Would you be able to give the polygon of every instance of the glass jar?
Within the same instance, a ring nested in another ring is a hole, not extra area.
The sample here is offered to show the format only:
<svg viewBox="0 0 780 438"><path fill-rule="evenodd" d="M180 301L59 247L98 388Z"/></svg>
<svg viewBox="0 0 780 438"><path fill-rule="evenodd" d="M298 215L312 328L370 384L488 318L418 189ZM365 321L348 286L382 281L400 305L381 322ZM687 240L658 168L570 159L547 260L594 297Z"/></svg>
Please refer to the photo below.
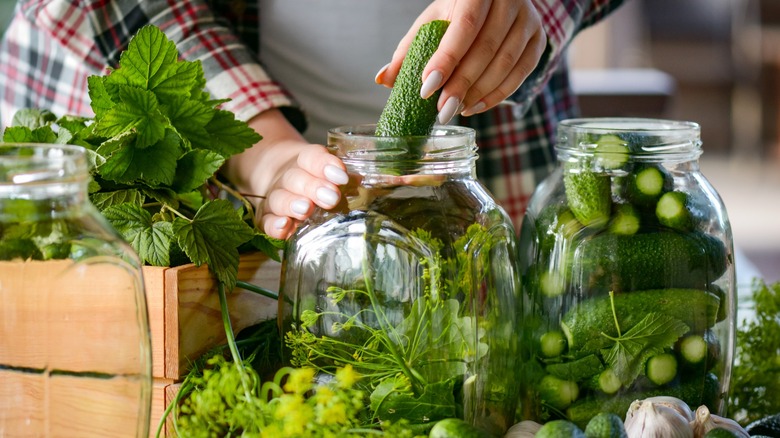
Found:
<svg viewBox="0 0 780 438"><path fill-rule="evenodd" d="M374 136L374 125L331 129L328 141L330 151L343 160L350 176L340 204L331 210L317 210L288 241L283 261L280 311L293 365L313 366L323 379L348 364L363 377L360 381L375 420L395 422L402 419L425 429L441 418L460 417L493 434L502 434L512 424L519 388L516 377L520 286L516 260L516 235L509 218L475 178L476 147L474 130L457 127L436 127L430 137L392 138Z"/></svg>
<svg viewBox="0 0 780 438"><path fill-rule="evenodd" d="M713 413L724 413L734 346L735 295L732 234L723 201L700 171L698 160L701 153L700 129L696 123L650 119L599 118L565 120L559 126L556 148L559 166L532 195L521 232L520 245L524 294L523 398L522 417L542 421L566 417L583 428L594 414L605 411L624 416L631 401L658 395L674 396L685 401L693 410L705 403Z"/></svg>
<svg viewBox="0 0 780 438"><path fill-rule="evenodd" d="M151 352L148 320L140 262L130 247L119 238L88 200L89 176L85 149L77 146L30 144L0 144L0 436L148 437L151 400Z"/></svg>

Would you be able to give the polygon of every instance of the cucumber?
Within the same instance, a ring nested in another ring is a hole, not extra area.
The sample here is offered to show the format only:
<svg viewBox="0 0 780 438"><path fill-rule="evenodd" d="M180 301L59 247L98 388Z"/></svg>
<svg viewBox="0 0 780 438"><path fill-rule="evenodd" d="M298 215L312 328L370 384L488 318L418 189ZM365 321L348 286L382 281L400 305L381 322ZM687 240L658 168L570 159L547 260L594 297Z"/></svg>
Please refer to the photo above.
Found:
<svg viewBox="0 0 780 438"><path fill-rule="evenodd" d="M677 359L673 354L667 353L652 356L646 363L646 377L653 383L660 386L665 385L673 380L677 375Z"/></svg>
<svg viewBox="0 0 780 438"><path fill-rule="evenodd" d="M604 367L600 360L594 353L575 360L561 363L551 364L546 367L546 371L550 374L560 379L578 382L589 378L602 372Z"/></svg>
<svg viewBox="0 0 780 438"><path fill-rule="evenodd" d="M718 297L706 291L694 289L659 289L616 294L612 300L607 296L596 297L584 301L562 316L561 326L567 337L569 353L584 356L595 352L610 345L611 341L603 335L618 336L612 307L614 303L614 313L618 318L622 330L626 331L641 321L647 314L655 312L670 316L684 322L694 333L701 332L714 325L719 303Z"/></svg>
<svg viewBox="0 0 780 438"><path fill-rule="evenodd" d="M582 288L595 292L624 291L669 288L694 288L705 289L725 272L728 262L726 247L719 239L700 232L683 233L657 230L658 231L628 235L619 235L611 233L602 233L581 241L574 254L570 277L578 280Z"/></svg>
<svg viewBox="0 0 780 438"><path fill-rule="evenodd" d="M720 385L716 376L708 372L703 378L689 379L679 385L655 388L642 391L630 391L606 398L594 397L584 398L572 404L566 411L567 418L576 425L584 428L592 418L602 412L613 413L624 418L630 404L634 401L656 396L669 396L679 398L691 406L699 406L704 404L711 408L715 407L720 389Z"/></svg>
<svg viewBox="0 0 780 438"><path fill-rule="evenodd" d="M674 191L664 193L658 200L655 209L655 215L658 219L658 222L662 225L678 231L689 231L693 230L693 217L688 209L688 196L683 192Z"/></svg>
<svg viewBox="0 0 780 438"><path fill-rule="evenodd" d="M624 427L623 420L618 415L607 412L596 414L588 423L584 432L586 438L628 438Z"/></svg>
<svg viewBox="0 0 780 438"><path fill-rule="evenodd" d="M638 166L627 178L625 195L628 201L641 208L647 209L654 208L659 198L666 192L672 189L673 181L671 176L667 170L659 165L648 165Z"/></svg>
<svg viewBox="0 0 780 438"><path fill-rule="evenodd" d="M611 194L611 179L607 173L597 173L585 166L576 168L569 165L564 170L563 182L568 205L577 220L587 227L599 228L607 224L610 217L612 201Z"/></svg>
<svg viewBox="0 0 780 438"><path fill-rule="evenodd" d="M585 434L581 429L571 422L558 419L560 420L555 420L545 423L535 435L535 438L585 438Z"/></svg>
<svg viewBox="0 0 780 438"><path fill-rule="evenodd" d="M438 113L437 106L440 90L425 100L420 97L423 70L438 46L449 25L449 20L435 20L421 25L410 46L387 102L381 114L375 131L377 136L393 137L426 136L430 134Z"/></svg>
<svg viewBox="0 0 780 438"><path fill-rule="evenodd" d="M492 438L492 435L491 435L461 419L455 418L446 418L438 421L431 429L429 433L429 438Z"/></svg>
<svg viewBox="0 0 780 438"><path fill-rule="evenodd" d="M549 358L558 357L565 351L566 345L566 340L562 332L555 330L543 334L540 338L540 351L543 356Z"/></svg>
<svg viewBox="0 0 780 438"><path fill-rule="evenodd" d="M600 136L596 142L595 148L593 152L596 161L596 165L601 168L607 170L615 170L623 168L627 165L629 157L629 151L628 144L621 138L613 134L606 134Z"/></svg>
<svg viewBox="0 0 780 438"><path fill-rule="evenodd" d="M541 380L537 386L538 393L540 398L544 404L554 409L560 410L564 410L579 397L579 388L576 382L569 380L561 379L552 375L546 375Z"/></svg>
<svg viewBox="0 0 780 438"><path fill-rule="evenodd" d="M619 204L615 203L613 207L613 213L608 228L610 233L624 235L631 235L635 234L639 231L641 223L641 218L639 213L635 207L631 204Z"/></svg>
<svg viewBox="0 0 780 438"><path fill-rule="evenodd" d="M598 389L602 392L610 395L616 393L622 387L622 383L619 377L617 376L612 368L608 368L603 371L599 374L597 382L598 384Z"/></svg>
<svg viewBox="0 0 780 438"><path fill-rule="evenodd" d="M683 360L688 364L696 365L701 363L707 357L708 349L707 343L702 335L696 334L692 334L684 337L679 344L679 353Z"/></svg>

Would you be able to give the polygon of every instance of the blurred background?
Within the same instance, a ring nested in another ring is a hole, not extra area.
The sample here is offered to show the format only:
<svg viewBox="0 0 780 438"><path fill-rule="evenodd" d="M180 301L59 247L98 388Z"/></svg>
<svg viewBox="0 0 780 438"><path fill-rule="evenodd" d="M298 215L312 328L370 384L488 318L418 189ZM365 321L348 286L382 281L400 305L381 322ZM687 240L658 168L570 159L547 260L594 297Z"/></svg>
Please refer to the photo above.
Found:
<svg viewBox="0 0 780 438"><path fill-rule="evenodd" d="M643 116L693 121L701 124L704 153L700 161L703 172L723 198L731 222L738 255L738 276L743 284L757 275L768 281L780 281L780 0L628 0L614 15L597 25L582 32L574 42L569 54L573 72L573 82L585 116ZM0 0L0 33L4 30L13 10L15 0Z"/></svg>

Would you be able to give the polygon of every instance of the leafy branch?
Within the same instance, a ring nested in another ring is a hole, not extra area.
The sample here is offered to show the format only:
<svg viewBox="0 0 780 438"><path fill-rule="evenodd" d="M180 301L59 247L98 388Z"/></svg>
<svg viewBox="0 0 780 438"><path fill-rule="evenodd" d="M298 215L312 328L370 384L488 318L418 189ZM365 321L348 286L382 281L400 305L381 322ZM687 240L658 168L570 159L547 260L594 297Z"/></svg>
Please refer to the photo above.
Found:
<svg viewBox="0 0 780 438"><path fill-rule="evenodd" d="M219 182L215 175L227 159L260 141L261 137L244 122L237 120L231 112L218 108L226 100L213 100L204 88L206 83L200 62L181 60L175 45L157 27L145 26L134 36L121 56L118 67L104 76L89 76L88 87L94 118L66 115L59 118L46 109L23 109L14 116L13 124L3 132L3 142L38 142L81 145L87 149L92 166L91 172L90 197L93 203L133 247L146 265L169 266L184 263L207 264L218 280L230 290L235 286L240 249L256 249L276 258L282 242L270 238L255 227L253 205L242 195ZM215 186L238 202L239 208L209 189ZM13 243L21 248L26 248L18 242Z"/></svg>

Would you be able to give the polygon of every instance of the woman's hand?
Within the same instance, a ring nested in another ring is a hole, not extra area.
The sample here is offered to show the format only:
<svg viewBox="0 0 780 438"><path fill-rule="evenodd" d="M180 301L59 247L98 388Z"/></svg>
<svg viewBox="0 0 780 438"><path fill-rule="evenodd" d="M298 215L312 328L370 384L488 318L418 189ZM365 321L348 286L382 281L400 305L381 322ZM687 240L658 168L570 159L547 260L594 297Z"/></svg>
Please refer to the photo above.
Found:
<svg viewBox="0 0 780 438"><path fill-rule="evenodd" d="M536 67L546 46L546 38L540 17L531 0L436 0L418 17L410 30L400 42L390 63L377 74L376 82L389 87L393 84L409 46L421 24L437 19L448 19L451 23L439 46L423 72L421 95L425 99L441 88L442 92L438 102L439 122L446 123L457 113L467 116L484 111L498 104L512 94Z"/></svg>
<svg viewBox="0 0 780 438"><path fill-rule="evenodd" d="M339 202L340 196L338 186L349 181L342 161L328 152L323 146L310 144L290 125L280 111L273 109L264 112L249 121L249 125L263 135L263 139L255 146L230 159L226 168L227 177L243 192L263 197L258 204L257 217L259 228L272 237L285 239L291 235L300 222L310 216L315 204L323 208L332 208Z"/></svg>

